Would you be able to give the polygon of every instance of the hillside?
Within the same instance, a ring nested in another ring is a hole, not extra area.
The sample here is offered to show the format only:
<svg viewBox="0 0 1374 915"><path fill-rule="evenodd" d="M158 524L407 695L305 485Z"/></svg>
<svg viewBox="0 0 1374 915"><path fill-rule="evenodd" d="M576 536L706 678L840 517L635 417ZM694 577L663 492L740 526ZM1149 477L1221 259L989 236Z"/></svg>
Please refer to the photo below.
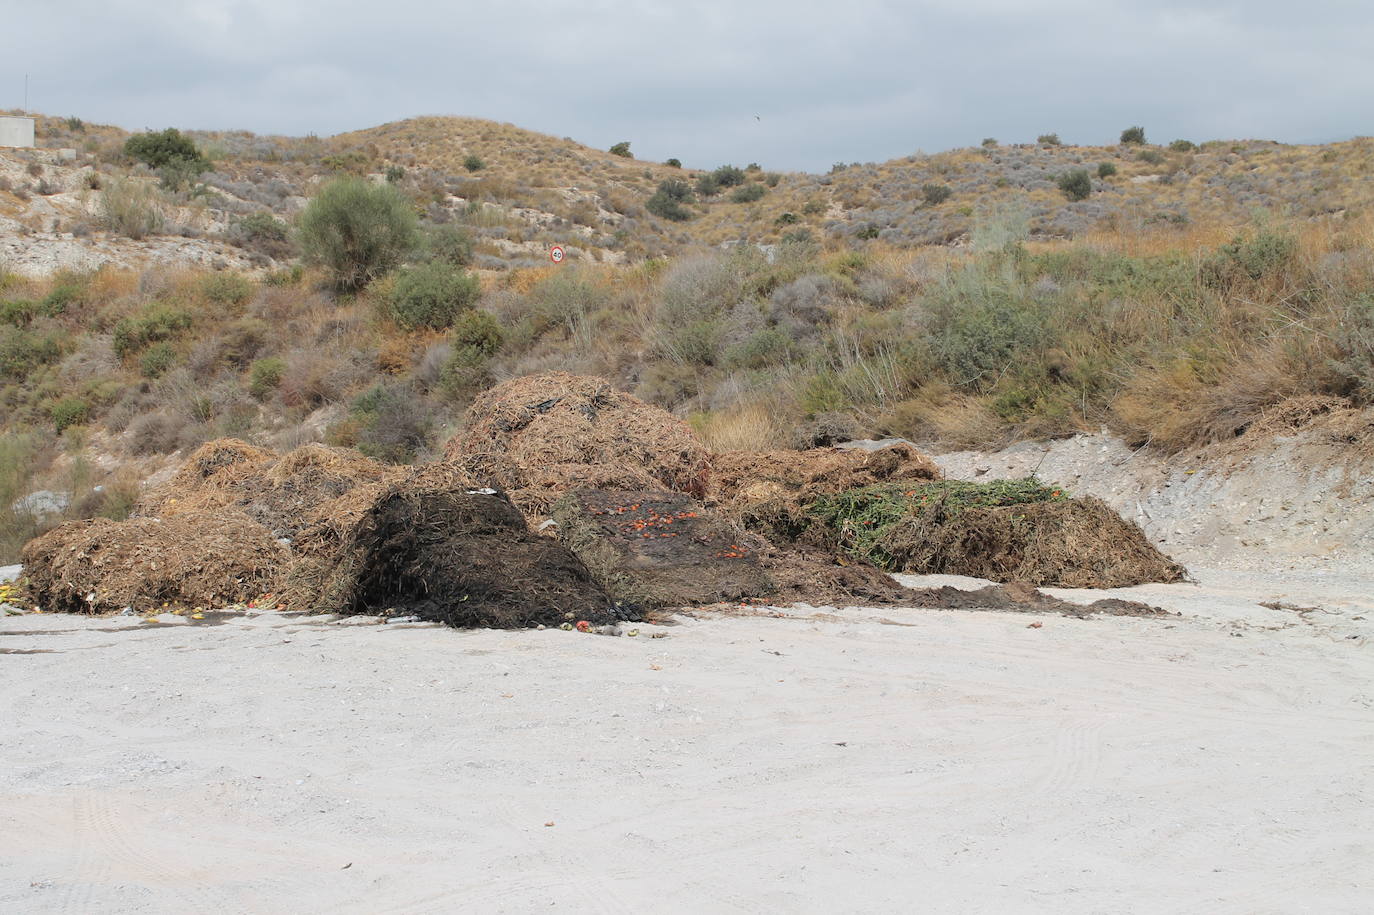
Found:
<svg viewBox="0 0 1374 915"><path fill-rule="evenodd" d="M1024 224L1030 238L1071 238L1108 227L1184 229L1198 225L1242 225L1261 212L1275 218L1319 219L1367 206L1374 197L1374 139L1360 139L1320 146L1286 146L1264 140L1085 147L1040 144L990 145L876 163L837 164L828 175L780 174L759 167L695 170L628 158L506 124L469 118L423 117L325 138L260 136L245 132L200 132L191 134L216 165L196 189L162 196L169 215L161 232L135 244L103 234L93 187L138 171L122 153L125 130L44 116L37 127L41 148L76 150L73 162L21 151L0 151L0 223L11 268L38 275L59 268L185 260L206 264L269 266L271 252L230 249L242 218L262 211L290 221L324 179L345 173L393 179L431 222L461 224L475 237L478 268L505 269L542 263L549 246L563 244L573 259L623 263L733 242L776 243L787 237L853 242L875 239L898 246L971 243L978 225L1007 220ZM663 219L644 208L661 181L682 180L692 189L685 220ZM1059 177L1078 168L1090 172L1092 190L1085 200L1070 201L1057 185ZM701 179L714 173L724 180L714 192Z"/></svg>
<svg viewBox="0 0 1374 915"><path fill-rule="evenodd" d="M461 118L420 118L329 138L264 137L238 131L193 134L213 169L176 187L124 156L124 130L42 117L39 150L0 150L0 561L33 532L63 517L126 514L145 481L160 479L185 451L213 437L238 436L281 448L322 440L402 463L438 453L475 394L508 377L555 369L596 374L689 420L710 446L748 448L823 444L852 437L898 435L943 448L979 448L1108 428L1128 443L1167 457L1242 437L1277 415L1318 416L1374 403L1374 182L1374 140L1295 148L1266 142L1206 143L1196 149L993 145L802 175L749 167L701 171L639 161L506 125ZM400 279L436 260L432 249L355 296L336 295L320 269L302 266L289 228L328 179L347 173L394 185L413 203L426 234L447 228L472 241L462 257L481 289L441 320L412 324L397 315ZM723 188L682 202L689 219L664 219L645 210L662 181L700 182L709 175ZM1074 168L1092 169L1087 199L1070 202L1056 179ZM554 267L546 249L565 244L571 262Z"/></svg>

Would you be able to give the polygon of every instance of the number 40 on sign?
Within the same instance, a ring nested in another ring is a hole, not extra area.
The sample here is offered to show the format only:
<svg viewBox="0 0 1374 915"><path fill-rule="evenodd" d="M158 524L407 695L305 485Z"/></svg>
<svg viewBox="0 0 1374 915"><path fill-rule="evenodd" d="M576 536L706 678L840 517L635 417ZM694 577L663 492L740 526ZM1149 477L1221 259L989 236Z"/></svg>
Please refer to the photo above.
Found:
<svg viewBox="0 0 1374 915"><path fill-rule="evenodd" d="M553 263L558 264L563 262L566 256L564 248L560 245L555 245L550 248L549 255L550 258Z"/></svg>

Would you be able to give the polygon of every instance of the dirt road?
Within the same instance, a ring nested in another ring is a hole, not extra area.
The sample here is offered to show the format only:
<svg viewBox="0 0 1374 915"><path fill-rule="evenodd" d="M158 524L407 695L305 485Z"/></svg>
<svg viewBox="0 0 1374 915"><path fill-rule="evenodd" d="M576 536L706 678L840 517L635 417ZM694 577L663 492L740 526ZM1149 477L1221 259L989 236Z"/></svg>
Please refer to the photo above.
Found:
<svg viewBox="0 0 1374 915"><path fill-rule="evenodd" d="M462 631L263 614L210 625L26 614L0 620L0 910L8 912L189 912L710 911L1361 912L1374 892L1374 583L1328 575L1281 579L1201 572L1202 585L1151 586L1119 592L1176 610L1179 617L1075 619L1003 613L794 609L782 617L714 615L618 638L553 631ZM1263 609L1258 600L1282 600L1299 609Z"/></svg>

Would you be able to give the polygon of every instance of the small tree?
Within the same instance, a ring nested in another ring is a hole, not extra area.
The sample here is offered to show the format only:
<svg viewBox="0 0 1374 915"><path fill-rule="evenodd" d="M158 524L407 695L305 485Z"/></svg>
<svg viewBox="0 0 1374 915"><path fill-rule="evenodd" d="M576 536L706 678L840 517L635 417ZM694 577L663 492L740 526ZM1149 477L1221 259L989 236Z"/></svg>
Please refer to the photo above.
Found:
<svg viewBox="0 0 1374 915"><path fill-rule="evenodd" d="M997 139L992 137L986 137L981 142L982 148L996 148L999 144Z"/></svg>
<svg viewBox="0 0 1374 915"><path fill-rule="evenodd" d="M1062 145L1061 141L1057 133L1050 133L1041 135L1037 139L1037 144L1044 146L1058 146Z"/></svg>
<svg viewBox="0 0 1374 915"><path fill-rule="evenodd" d="M307 206L300 219L299 240L306 261L326 267L331 273L335 287L342 292L356 292L395 267L416 247L420 239L416 216L407 199L392 185L377 185L359 178L341 178L327 184Z"/></svg>
<svg viewBox="0 0 1374 915"><path fill-rule="evenodd" d="M1139 126L1133 126L1124 130L1121 134L1120 139L1120 143L1124 145L1142 145L1146 143L1146 137L1144 128Z"/></svg>
<svg viewBox="0 0 1374 915"><path fill-rule="evenodd" d="M1097 171L1099 178L1105 179L1116 175L1118 171L1117 166L1111 162L1103 162L1099 164Z"/></svg>
<svg viewBox="0 0 1374 915"><path fill-rule="evenodd" d="M609 152L614 155L626 158L634 158L630 148L630 141L621 141L611 146Z"/></svg>
<svg viewBox="0 0 1374 915"><path fill-rule="evenodd" d="M674 221L687 221L692 215L685 205L693 200L691 188L686 182L676 179L668 179L660 183L655 193L645 204L645 208L652 214Z"/></svg>
<svg viewBox="0 0 1374 915"><path fill-rule="evenodd" d="M475 154L468 154L464 160L464 168L470 172L475 172L485 168L485 163L480 157Z"/></svg>
<svg viewBox="0 0 1374 915"><path fill-rule="evenodd" d="M1066 172L1058 176L1057 183L1060 189L1070 201L1080 201L1089 197L1092 191L1091 178L1087 170L1079 168Z"/></svg>
<svg viewBox="0 0 1374 915"><path fill-rule="evenodd" d="M712 173L704 173L698 179L695 186L697 193L704 197L713 197L720 193L721 186Z"/></svg>
<svg viewBox="0 0 1374 915"><path fill-rule="evenodd" d="M669 167L677 168L681 168L682 164L679 158L673 157L666 160L664 164Z"/></svg>

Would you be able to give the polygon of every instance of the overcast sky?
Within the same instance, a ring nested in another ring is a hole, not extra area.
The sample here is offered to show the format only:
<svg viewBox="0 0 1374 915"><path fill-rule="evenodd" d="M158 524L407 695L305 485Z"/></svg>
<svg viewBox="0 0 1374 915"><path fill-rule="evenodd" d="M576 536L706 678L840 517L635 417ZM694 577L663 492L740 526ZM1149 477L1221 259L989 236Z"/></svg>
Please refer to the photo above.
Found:
<svg viewBox="0 0 1374 915"><path fill-rule="evenodd" d="M969 145L991 136L1010 143L1057 131L1065 142L1111 143L1125 126L1143 124L1151 141L1249 137L1311 143L1374 133L1374 4L1364 0L1237 0L1233 2L1154 0L834 0L826 3L743 0L421 2L417 0L0 0L8 40L0 65L0 108L20 108L27 71L30 110L137 128L242 128L261 133L332 134L425 113L491 117L602 148L626 139L639 159L681 158L689 167L757 161L770 168L824 170L837 161L872 161Z"/></svg>

